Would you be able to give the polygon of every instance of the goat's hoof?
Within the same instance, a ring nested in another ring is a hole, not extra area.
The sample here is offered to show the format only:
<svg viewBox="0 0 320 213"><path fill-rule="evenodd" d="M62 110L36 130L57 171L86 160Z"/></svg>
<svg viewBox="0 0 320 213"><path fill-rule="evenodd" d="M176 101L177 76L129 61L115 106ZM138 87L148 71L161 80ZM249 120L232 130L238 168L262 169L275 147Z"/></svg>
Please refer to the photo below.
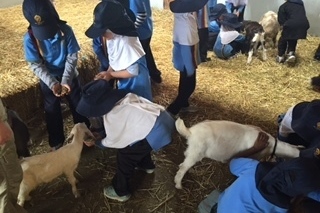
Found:
<svg viewBox="0 0 320 213"><path fill-rule="evenodd" d="M176 184L175 187L175 188L180 189L182 189L181 183L180 185Z"/></svg>
<svg viewBox="0 0 320 213"><path fill-rule="evenodd" d="M18 200L17 203L19 205L22 207L24 206L24 201Z"/></svg>
<svg viewBox="0 0 320 213"><path fill-rule="evenodd" d="M79 198L80 197L80 193L78 191L74 193L75 198Z"/></svg>

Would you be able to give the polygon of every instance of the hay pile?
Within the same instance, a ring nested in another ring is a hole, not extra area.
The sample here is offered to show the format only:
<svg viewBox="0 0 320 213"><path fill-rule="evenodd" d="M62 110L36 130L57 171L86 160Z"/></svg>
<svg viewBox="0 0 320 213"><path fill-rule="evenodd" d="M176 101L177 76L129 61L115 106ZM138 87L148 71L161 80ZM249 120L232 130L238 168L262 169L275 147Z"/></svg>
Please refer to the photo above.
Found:
<svg viewBox="0 0 320 213"><path fill-rule="evenodd" d="M314 51L320 42L320 38L309 36L307 40L298 41L298 64L294 67L289 67L275 63L276 50L268 49L268 60L263 62L255 56L251 65L246 65L246 57L242 55L229 61L224 61L217 58L210 52L212 61L201 64L197 70L197 85L196 90L191 99L191 104L199 107L199 112L194 114L182 114L181 117L186 120L188 126L206 119L225 119L260 126L275 135L276 125L276 118L279 113L285 112L287 108L301 101L315 99L320 95L310 89L310 78L319 74L318 70L319 62L313 60ZM101 197L100 191L96 193L98 198L89 194L86 199L74 202L75 208L68 212L195 212L196 206L211 190L216 188L223 189L232 181L226 166L206 160L196 165L185 177L183 182L185 189L181 191L176 191L172 180L178 165L183 159L183 152L185 148L184 140L176 134L172 145L154 156L159 169L154 181L148 185L139 189L132 201L125 205L108 202ZM28 24L23 18L21 12L21 5L7 9L0 9L0 60L0 96L18 102L30 103L24 96L24 91L36 86L38 80L25 65L22 46L22 38ZM170 11L156 11L154 13L154 34L152 40L152 49L158 68L162 71L163 83L153 86L155 101L166 106L174 99L177 93L178 75L172 65L172 27L173 17ZM97 64L91 51L91 41L83 33L91 23L93 18L92 11L98 0L66 1L56 0L56 6L61 18L67 20L72 27L82 48L80 55L80 68L84 82L90 80L96 71ZM110 177L101 182L110 181L111 176L108 169L99 162L94 162L90 159L84 159L86 167L90 163L95 164L89 172L87 168L80 168L80 173L88 175L92 173L98 177ZM14 94L21 94L18 101L14 99ZM94 206L87 202L89 198L94 200ZM45 196L38 195L38 200L45 199ZM95 183L91 182L87 184L99 184L100 178ZM109 159L113 164L114 165L114 159ZM15 110L18 106L12 105ZM132 210L142 208L138 211Z"/></svg>

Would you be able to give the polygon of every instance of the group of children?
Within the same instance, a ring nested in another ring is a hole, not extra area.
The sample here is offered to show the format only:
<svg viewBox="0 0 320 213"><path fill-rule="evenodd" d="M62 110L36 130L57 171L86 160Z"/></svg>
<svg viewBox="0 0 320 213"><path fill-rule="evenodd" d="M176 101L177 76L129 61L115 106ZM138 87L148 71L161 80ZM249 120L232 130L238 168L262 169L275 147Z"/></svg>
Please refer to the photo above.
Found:
<svg viewBox="0 0 320 213"><path fill-rule="evenodd" d="M225 5L223 4L216 4L209 1L207 5L209 9L209 25L208 23L209 29L208 50L212 50L218 58L224 59L228 59L237 54L238 53L246 53L248 43L244 35L241 34L242 25L244 9L247 4L247 0L228 0ZM285 0L285 3L280 6L278 12L278 21L282 29L281 35L278 41L278 54L276 58L276 62L281 63L287 62L293 64L296 62L296 51L297 41L300 39L305 39L307 35L307 31L309 28L309 24L303 2L302 0Z"/></svg>
<svg viewBox="0 0 320 213"><path fill-rule="evenodd" d="M183 111L193 111L197 110L189 102L189 98L194 91L196 84L196 72L197 66L200 62L198 49L199 35L197 20L193 13L204 9L207 0L190 1L186 0L170 0L170 9L174 15L173 38L173 66L180 72L178 94L174 101L166 108L152 102L151 84L150 79L158 83L162 81L160 72L155 65L150 46L150 42L152 35L152 25L150 4L149 0L101 0L94 9L94 22L85 32L88 37L93 39L93 48L101 63L100 72L96 75L94 80L81 88L78 78L77 65L79 46L72 30L65 21L61 20L54 6L50 0L23 0L23 13L30 25L28 31L24 37L24 47L26 59L31 69L40 80L41 89L43 94L45 114L49 139L49 144L53 151L61 147L64 141L63 122L60 105L61 96L66 98L75 123L84 122L90 127L89 118L97 117L102 118L104 134L95 134L96 142L84 142L89 146L97 145L117 149L117 170L110 185L104 188L104 195L108 198L124 202L130 198L131 194L129 183L135 169L141 169L148 173L153 173L155 167L150 154L152 150L157 151L171 142L171 135L174 129L174 116ZM220 26L221 30L216 38L214 50L218 56L227 59L241 50L241 46L236 43L244 39L236 30L240 28L246 1L237 2L229 0L226 6L221 4L211 5L209 18L215 23L210 23L209 27ZM246 170L250 167L250 175L257 174L255 180L263 181L272 168L267 165L246 159L240 159L233 161L236 169L233 174L242 174L237 165ZM283 34L281 46L292 44L288 50L295 51L292 40L303 38L302 33L293 38ZM268 189L258 198L264 202L275 204L274 209L287 207L277 203L273 203L274 198L265 198L264 194L269 195ZM303 12L304 8L300 0L288 0L285 4L292 5ZM223 196L219 199L218 212L232 212L226 210L229 204L224 205ZM289 25L285 15L283 23L284 29L291 29L293 25ZM288 8L283 6L281 10L288 14ZM117 89L115 89L113 79L117 79ZM236 10L236 14L228 13L228 10ZM258 138L258 143L263 142L264 139ZM286 194L291 198L294 194ZM225 200L235 200L229 198ZM277 195L278 191L273 193Z"/></svg>

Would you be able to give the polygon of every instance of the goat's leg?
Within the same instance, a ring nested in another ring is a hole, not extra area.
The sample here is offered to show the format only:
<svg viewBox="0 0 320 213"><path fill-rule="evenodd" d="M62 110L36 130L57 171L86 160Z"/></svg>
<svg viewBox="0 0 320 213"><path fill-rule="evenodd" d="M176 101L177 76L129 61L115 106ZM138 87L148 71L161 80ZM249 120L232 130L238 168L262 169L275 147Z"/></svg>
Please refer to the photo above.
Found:
<svg viewBox="0 0 320 213"><path fill-rule="evenodd" d="M33 187L29 187L28 184L24 181L22 181L20 185L19 192L17 200L18 205L19 205L23 207L26 200L30 200L32 198L29 195L30 192L32 191Z"/></svg>
<svg viewBox="0 0 320 213"><path fill-rule="evenodd" d="M267 60L267 55L266 51L267 51L265 47L265 43L264 34L262 34L261 38L260 36L260 41L262 48L262 60L265 61Z"/></svg>
<svg viewBox="0 0 320 213"><path fill-rule="evenodd" d="M254 43L251 43L250 46L249 52L248 53L247 64L250 64L252 62L252 58L254 50L253 51L254 45Z"/></svg>
<svg viewBox="0 0 320 213"><path fill-rule="evenodd" d="M188 151L187 149L185 156L186 156L184 162L179 165L179 169L175 176L174 180L175 184L175 187L178 189L182 189L182 185L181 182L185 174L194 164L202 159L202 156L200 156L200 153L194 153L194 152L190 154L189 155ZM189 152L191 152L190 150Z"/></svg>
<svg viewBox="0 0 320 213"><path fill-rule="evenodd" d="M75 197L76 198L80 197L80 194L78 190L77 189L76 184L77 180L74 175L74 170L69 170L71 171L65 172L66 178L67 176L68 181L71 185L72 187L72 191Z"/></svg>

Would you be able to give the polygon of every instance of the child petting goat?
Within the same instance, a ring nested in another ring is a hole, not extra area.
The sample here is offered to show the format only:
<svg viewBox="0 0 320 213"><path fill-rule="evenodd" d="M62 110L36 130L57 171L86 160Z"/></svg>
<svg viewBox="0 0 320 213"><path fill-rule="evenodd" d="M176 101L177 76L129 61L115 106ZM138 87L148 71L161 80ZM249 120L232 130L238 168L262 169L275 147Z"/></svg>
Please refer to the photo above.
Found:
<svg viewBox="0 0 320 213"><path fill-rule="evenodd" d="M225 163L233 157L237 156L242 152L248 150L253 147L256 140L260 132L264 132L258 127L249 125L245 125L229 121L220 120L220 121L207 120L199 123L189 128L185 126L183 121L179 117L176 122L176 127L178 132L187 139L188 148L185 152L185 161L178 167L180 167L174 179L176 188L180 189L182 188L181 181L186 172L197 162L201 160L205 157ZM273 153L280 157L290 158L299 157L299 149L295 146L279 141L276 144L276 140L270 134L266 134L269 136L268 144L262 151L243 154L243 156L250 156L250 157L258 160L268 156Z"/></svg>
<svg viewBox="0 0 320 213"><path fill-rule="evenodd" d="M72 187L72 192L77 199L80 195L76 187L76 179L74 176L74 172L78 165L84 141L92 140L94 137L90 131L84 123L78 123L72 129L68 139L72 138L72 142L66 145L55 151L25 158L21 161L21 165L23 172L23 179L20 185L20 189L18 197L18 204L23 206L25 201L29 198L29 193L39 185L43 183L47 183L51 181L55 178L63 174L65 174L68 180Z"/></svg>

